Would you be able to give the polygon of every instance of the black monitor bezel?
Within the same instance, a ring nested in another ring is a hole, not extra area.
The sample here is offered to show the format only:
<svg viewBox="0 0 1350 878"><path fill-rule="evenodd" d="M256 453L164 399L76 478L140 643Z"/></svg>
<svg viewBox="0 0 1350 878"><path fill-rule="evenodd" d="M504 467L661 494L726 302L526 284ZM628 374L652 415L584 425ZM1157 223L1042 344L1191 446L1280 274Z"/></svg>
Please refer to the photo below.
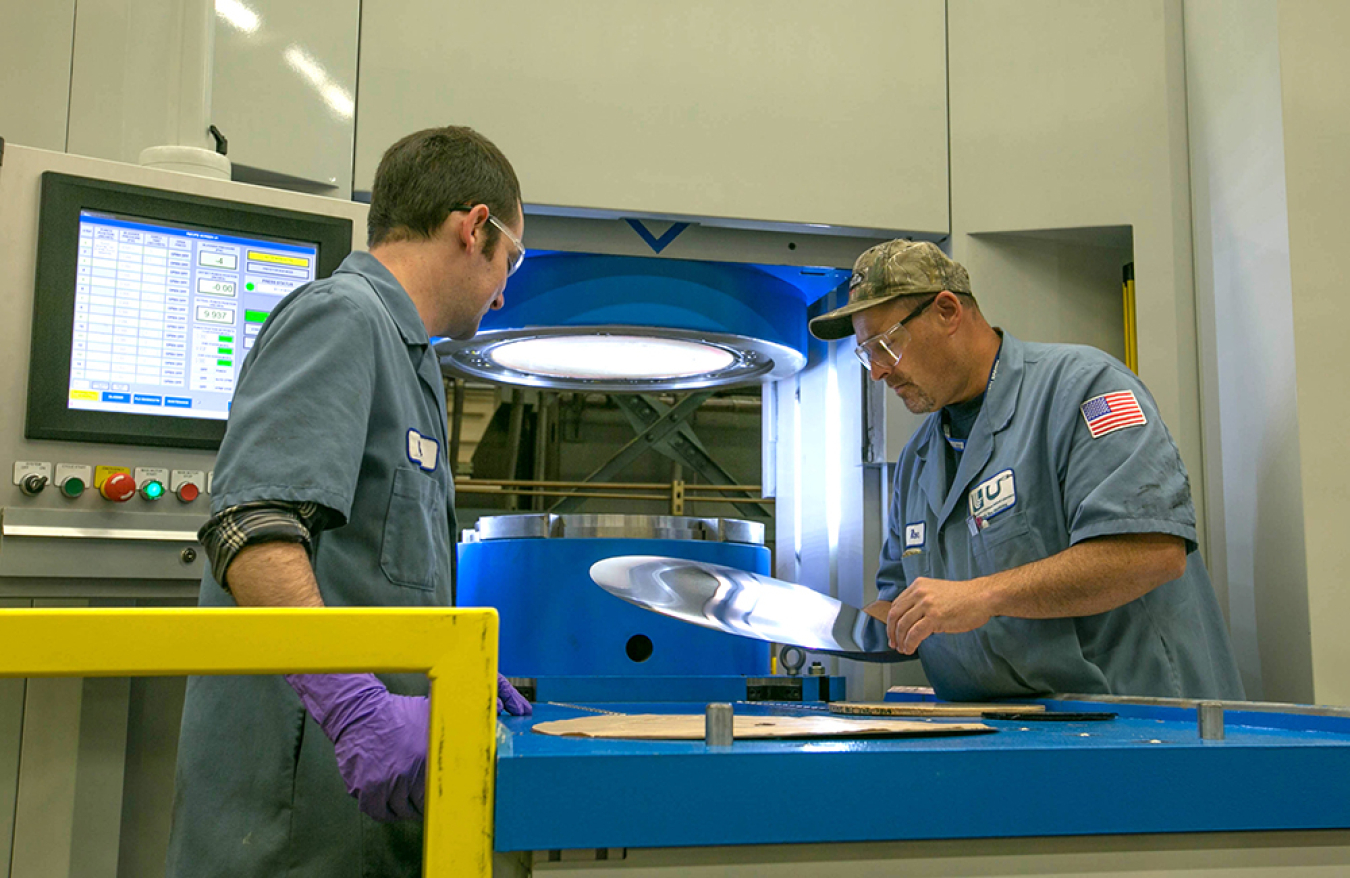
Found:
<svg viewBox="0 0 1350 878"><path fill-rule="evenodd" d="M225 433L226 420L81 410L68 407L77 274L80 211L88 210L207 228L227 233L318 244L317 278L329 277L351 251L352 223L350 219L232 201L48 171L42 173L25 432L27 438L151 446L217 449Z"/></svg>

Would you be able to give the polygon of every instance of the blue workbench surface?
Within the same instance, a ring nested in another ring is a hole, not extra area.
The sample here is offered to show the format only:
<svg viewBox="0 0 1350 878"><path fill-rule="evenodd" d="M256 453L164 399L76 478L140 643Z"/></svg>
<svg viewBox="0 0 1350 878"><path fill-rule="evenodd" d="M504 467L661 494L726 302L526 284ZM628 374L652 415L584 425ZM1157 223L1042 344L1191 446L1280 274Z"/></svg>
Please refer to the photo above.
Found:
<svg viewBox="0 0 1350 878"><path fill-rule="evenodd" d="M1225 739L1205 742L1198 737L1195 709L1049 700L1048 710L1117 712L1119 718L1105 722L1030 722L986 720L998 733L959 737L790 741L738 741L728 748L709 748L700 742L603 741L549 736L530 731L536 723L596 714L594 709L537 703L533 718L503 717L497 768L495 845L499 851L1169 832L1350 828L1350 718L1227 711ZM603 712L703 714L705 703L604 704ZM737 714L819 715L821 708L736 704Z"/></svg>

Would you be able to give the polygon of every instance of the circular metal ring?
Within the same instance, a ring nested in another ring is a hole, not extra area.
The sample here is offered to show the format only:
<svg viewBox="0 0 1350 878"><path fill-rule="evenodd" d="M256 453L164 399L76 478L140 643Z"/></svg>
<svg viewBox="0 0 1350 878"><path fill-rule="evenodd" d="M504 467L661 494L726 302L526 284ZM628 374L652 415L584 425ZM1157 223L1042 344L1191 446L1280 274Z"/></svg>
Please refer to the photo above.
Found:
<svg viewBox="0 0 1350 878"><path fill-rule="evenodd" d="M782 344L735 334L637 326L606 325L594 326L534 327L518 329L481 331L469 341L441 340L435 346L443 370L452 374L506 384L564 390L590 390L604 392L637 392L657 390L686 390L771 382L795 374L805 366L805 357L801 352ZM494 360L493 351L498 347L523 340L571 337L578 336L630 336L638 338L671 339L699 343L722 350L731 356L731 364L720 370L691 375L634 379L569 377L531 373L505 367Z"/></svg>

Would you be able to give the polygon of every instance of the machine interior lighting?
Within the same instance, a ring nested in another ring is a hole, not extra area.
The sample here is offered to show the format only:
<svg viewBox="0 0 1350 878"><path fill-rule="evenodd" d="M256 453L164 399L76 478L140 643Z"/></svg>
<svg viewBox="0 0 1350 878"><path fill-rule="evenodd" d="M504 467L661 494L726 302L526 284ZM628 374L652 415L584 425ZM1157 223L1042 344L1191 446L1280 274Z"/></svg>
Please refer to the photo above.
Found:
<svg viewBox="0 0 1350 878"><path fill-rule="evenodd" d="M736 356L725 348L703 342L635 335L578 335L521 339L492 348L490 359L498 365L515 371L558 378L664 380L687 378L721 371L734 364Z"/></svg>

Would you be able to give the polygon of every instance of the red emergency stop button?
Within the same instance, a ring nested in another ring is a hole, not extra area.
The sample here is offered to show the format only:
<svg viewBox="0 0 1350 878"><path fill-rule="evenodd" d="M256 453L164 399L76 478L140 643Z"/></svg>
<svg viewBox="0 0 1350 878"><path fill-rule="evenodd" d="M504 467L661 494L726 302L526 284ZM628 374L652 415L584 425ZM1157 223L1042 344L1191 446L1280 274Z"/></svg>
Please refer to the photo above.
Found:
<svg viewBox="0 0 1350 878"><path fill-rule="evenodd" d="M200 492L198 487L190 481L179 486L176 492L177 497L181 502L186 503L192 502L198 497Z"/></svg>
<svg viewBox="0 0 1350 878"><path fill-rule="evenodd" d="M130 474L124 473L117 473L110 476L105 480L100 488L100 493L105 499L115 502L125 502L135 495L137 488L134 480Z"/></svg>

